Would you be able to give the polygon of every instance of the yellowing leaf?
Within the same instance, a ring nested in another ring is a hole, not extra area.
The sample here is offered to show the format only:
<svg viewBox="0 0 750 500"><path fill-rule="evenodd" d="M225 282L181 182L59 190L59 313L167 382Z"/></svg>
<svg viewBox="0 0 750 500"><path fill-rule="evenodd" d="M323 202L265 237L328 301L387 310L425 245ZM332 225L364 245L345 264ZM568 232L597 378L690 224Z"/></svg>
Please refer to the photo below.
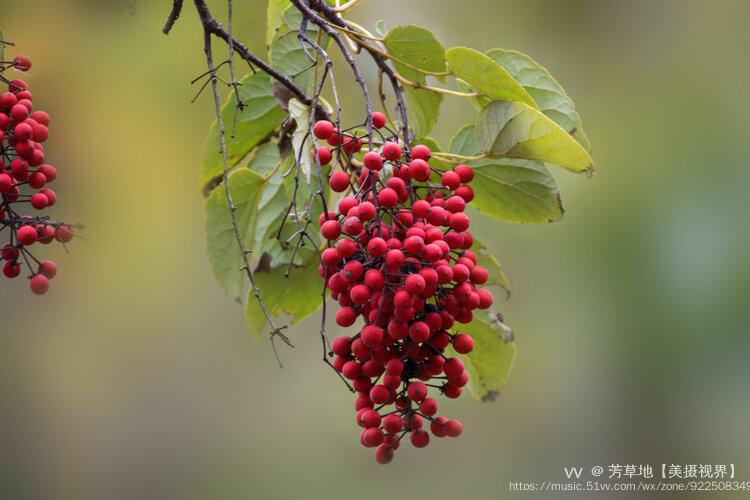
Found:
<svg viewBox="0 0 750 500"><path fill-rule="evenodd" d="M582 172L593 168L592 160L587 151L566 131L539 111L520 102L500 101L492 101L480 114L476 129L476 134L485 153L492 157L520 158L540 161L555 164L575 172Z"/></svg>
<svg viewBox="0 0 750 500"><path fill-rule="evenodd" d="M510 74L507 70L482 53L473 49L462 47L454 47L447 50L445 56L450 68L451 73L478 90L486 97L493 100L500 100L519 101L536 108L536 104L528 93Z"/></svg>

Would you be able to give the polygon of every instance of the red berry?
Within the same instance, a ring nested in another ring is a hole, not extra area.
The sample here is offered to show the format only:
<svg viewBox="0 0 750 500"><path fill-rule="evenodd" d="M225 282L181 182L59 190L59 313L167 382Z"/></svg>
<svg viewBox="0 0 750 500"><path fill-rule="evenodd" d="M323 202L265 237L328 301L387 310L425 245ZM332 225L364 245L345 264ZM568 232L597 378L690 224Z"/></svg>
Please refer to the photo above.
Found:
<svg viewBox="0 0 750 500"><path fill-rule="evenodd" d="M375 454L375 458L378 463L384 465L389 463L392 461L394 453L393 448L389 445L381 445L376 448Z"/></svg>
<svg viewBox="0 0 750 500"><path fill-rule="evenodd" d="M357 313L352 308L348 307L343 307L337 311L336 316L336 322L339 326L346 327L353 325L357 317Z"/></svg>
<svg viewBox="0 0 750 500"><path fill-rule="evenodd" d="M386 122L386 118L384 114L380 112L373 112L371 116L372 118L372 122L373 126L379 129L384 127Z"/></svg>
<svg viewBox="0 0 750 500"><path fill-rule="evenodd" d="M332 136L335 130L335 128L331 122L326 120L320 120L315 123L313 127L313 132L316 138L323 140L325 140Z"/></svg>
<svg viewBox="0 0 750 500"><path fill-rule="evenodd" d="M33 293L37 295L44 295L48 291L49 287L49 282L47 277L40 274L36 274L30 281L30 287Z"/></svg>
<svg viewBox="0 0 750 500"><path fill-rule="evenodd" d="M31 196L30 204L31 202L32 207L38 210L42 210L48 206L48 198L44 194L40 193L36 193Z"/></svg>
<svg viewBox="0 0 750 500"><path fill-rule="evenodd" d="M385 386L381 384L376 384L370 391L369 395L371 400L376 404L384 404L390 399L391 395L391 391Z"/></svg>
<svg viewBox="0 0 750 500"><path fill-rule="evenodd" d="M431 151L427 146L423 145L418 145L413 148L411 152L411 156L412 160L417 159L428 161L431 156Z"/></svg>
<svg viewBox="0 0 750 500"><path fill-rule="evenodd" d="M326 165L330 162L332 158L332 154L329 148L324 146L321 146L316 149L316 154L320 165Z"/></svg>
<svg viewBox="0 0 750 500"><path fill-rule="evenodd" d="M347 337L339 337L334 339L331 345L332 351L338 356L344 356L348 355L350 350L351 344L351 338Z"/></svg>
<svg viewBox="0 0 750 500"><path fill-rule="evenodd" d="M400 432L403 427L403 421L398 415L394 414L389 414L382 419L383 427L385 431L391 433L395 433Z"/></svg>
<svg viewBox="0 0 750 500"><path fill-rule="evenodd" d="M473 350L474 344L473 338L469 334L459 333L453 339L453 346L456 351L461 354L468 354Z"/></svg>
<svg viewBox="0 0 750 500"><path fill-rule="evenodd" d="M427 416L432 416L436 414L438 409L438 405L435 399L427 397L421 402L419 408L421 413Z"/></svg>
<svg viewBox="0 0 750 500"><path fill-rule="evenodd" d="M411 400L419 402L424 400L427 396L428 391L427 387L424 383L420 382L411 382L407 389L407 395Z"/></svg>
<svg viewBox="0 0 750 500"><path fill-rule="evenodd" d="M49 116L46 112L42 111L35 111L29 116L33 119L40 124L46 127L48 127L51 121Z"/></svg>
<svg viewBox="0 0 750 500"><path fill-rule="evenodd" d="M428 180L430 175L430 168L426 161L422 159L418 158L417 159L413 159L409 165L409 171L412 177L418 181L423 182Z"/></svg>
<svg viewBox="0 0 750 500"><path fill-rule="evenodd" d="M474 176L473 170L470 166L466 165L459 165L454 168L454 172L458 174L462 183L466 184L472 181Z"/></svg>
<svg viewBox="0 0 750 500"><path fill-rule="evenodd" d="M378 194L378 202L382 205L389 208L395 207L398 202L398 195L395 190L387 187L381 190Z"/></svg>
<svg viewBox="0 0 750 500"><path fill-rule="evenodd" d="M458 420L452 419L446 423L445 429L446 433L449 437L457 437L461 434L462 430L462 424Z"/></svg>
<svg viewBox="0 0 750 500"><path fill-rule="evenodd" d="M329 184L332 190L336 192L342 192L346 190L349 186L349 175L342 171L334 171L330 176L329 180Z"/></svg>
<svg viewBox="0 0 750 500"><path fill-rule="evenodd" d="M37 231L35 227L30 225L23 225L18 229L17 234L17 239L20 244L27 246L33 244L37 239Z"/></svg>
<svg viewBox="0 0 750 500"><path fill-rule="evenodd" d="M24 55L18 55L13 62L13 66L17 71L25 72L29 70L32 66L31 60L28 56Z"/></svg>
<svg viewBox="0 0 750 500"><path fill-rule="evenodd" d="M443 174L442 179L442 185L452 190L457 189L461 185L461 181L460 177L457 173L452 171L448 171Z"/></svg>
<svg viewBox="0 0 750 500"><path fill-rule="evenodd" d="M382 157L377 152L371 151L364 155L363 159L363 163L366 168L372 170L378 171L382 169Z"/></svg>
<svg viewBox="0 0 750 500"><path fill-rule="evenodd" d="M56 265L51 260L45 260L40 263L38 270L38 273L45 276L46 278L51 279L55 277L57 273Z"/></svg>
<svg viewBox="0 0 750 500"><path fill-rule="evenodd" d="M321 227L321 232L322 236L328 240L333 240L339 237L341 233L341 227L338 221L334 220L330 220L323 223Z"/></svg>
<svg viewBox="0 0 750 500"><path fill-rule="evenodd" d="M8 278L15 278L20 274L21 270L21 266L14 261L6 261L3 266L3 274Z"/></svg>
<svg viewBox="0 0 750 500"><path fill-rule="evenodd" d="M394 142L386 142L382 149L383 157L387 160L392 162L397 160L401 157L402 153L402 148L398 143Z"/></svg>
<svg viewBox="0 0 750 500"><path fill-rule="evenodd" d="M413 446L417 448L422 448L427 446L429 442L429 435L426 431L420 430L416 430L411 432L410 440Z"/></svg>

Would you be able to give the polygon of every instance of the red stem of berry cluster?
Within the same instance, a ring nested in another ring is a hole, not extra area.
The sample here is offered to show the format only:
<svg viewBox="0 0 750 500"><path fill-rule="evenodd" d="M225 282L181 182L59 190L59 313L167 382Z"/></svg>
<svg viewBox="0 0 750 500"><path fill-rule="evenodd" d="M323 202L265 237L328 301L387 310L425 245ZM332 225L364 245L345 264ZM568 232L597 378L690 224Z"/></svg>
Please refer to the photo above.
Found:
<svg viewBox="0 0 750 500"><path fill-rule="evenodd" d="M396 134L387 135L381 149L363 154L360 168L351 159L362 147L361 139L342 133L329 121L318 121L313 128L314 136L328 145L317 145L316 156L323 165L331 162L336 152L341 169L332 169L328 183L334 192L351 192L339 200L336 212L325 212L320 216L321 235L331 243L322 253L320 273L340 307L336 314L337 325L350 328L361 316L365 323L352 337L340 337L332 342L333 368L350 382L358 397L355 403L357 423L363 428L359 439L365 447L374 447L377 462L389 463L407 432L414 447L427 447L431 435L423 428L425 418L434 437L457 436L463 431L460 422L437 415L439 403L428 395L430 387L450 398L458 397L469 378L461 360L444 352L449 345L460 354L468 354L473 348L473 338L465 333L448 333L457 324L470 323L475 309L489 309L494 299L489 291L476 287L487 282L489 272L477 264L477 255L471 251L473 240L465 207L475 196L468 184L473 178L472 168L462 164L447 172L429 166L431 151L422 144L405 151ZM385 116L376 112L371 117L376 128L387 130Z"/></svg>
<svg viewBox="0 0 750 500"><path fill-rule="evenodd" d="M39 260L30 249L34 243L48 244L55 240L64 244L73 238L73 229L83 228L80 224L73 225L53 220L48 216L36 216L26 215L26 211L30 209L41 211L53 206L57 200L57 194L47 186L57 178L57 169L45 162L45 153L42 144L49 136L50 117L45 111L33 110L33 96L26 81L18 79L7 79L6 70L25 72L31 68L32 62L28 56L20 55L9 61L0 61L0 83L7 86L7 91L0 93L0 237L8 238L0 249L0 258L3 262L2 273L6 278L17 278L26 265L32 293L39 295L45 294L49 288L49 282L57 273L57 266L50 260Z"/></svg>

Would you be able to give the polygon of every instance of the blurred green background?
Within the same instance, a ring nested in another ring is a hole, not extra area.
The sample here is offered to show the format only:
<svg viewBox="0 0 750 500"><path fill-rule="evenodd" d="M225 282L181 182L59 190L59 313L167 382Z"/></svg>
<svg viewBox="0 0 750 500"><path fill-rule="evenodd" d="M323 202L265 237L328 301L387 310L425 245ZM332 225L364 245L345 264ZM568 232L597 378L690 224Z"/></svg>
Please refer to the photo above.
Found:
<svg viewBox="0 0 750 500"><path fill-rule="evenodd" d="M192 105L190 80L205 69L199 27L191 2L170 37L160 34L171 1L140 0L132 17L119 1L1 1L0 27L35 63L28 79L39 105L52 113L54 127L47 149L59 171L57 217L87 223L86 241L76 240L69 255L50 249L61 269L48 296L34 298L22 282L0 282L1 499L376 499L388 497L447 499L538 498L534 494L508 493L509 481L562 480L562 466L608 464L736 463L739 480L750 480L749 309L750 248L747 92L750 87L748 1L648 1L440 0L364 1L351 12L354 19L371 28L382 17L390 26L412 22L432 28L445 45L516 48L533 56L554 73L576 101L593 146L598 173L590 180L555 170L567 208L565 220L551 225L517 226L482 218L477 229L503 264L515 289L511 300L498 306L514 329L520 353L509 384L495 404L478 405L466 397L445 405L466 427L460 440L435 440L426 451L402 446L393 464L383 468L359 445L350 396L321 362L315 317L293 329L296 349L280 351L286 368L278 370L268 342L255 342L244 328L241 307L224 297L212 277L204 254L202 197L195 187L202 142L213 112L208 94ZM235 30L256 52L263 53L265 2L245 0L237 3ZM465 103L447 98L437 138L444 142L475 113ZM352 85L342 85L350 103L357 96ZM225 2L213 2L216 16L223 16ZM613 494L590 498L633 498L636 494ZM715 493L692 493L689 498L718 498ZM746 498L741 492L721 494L721 498Z"/></svg>

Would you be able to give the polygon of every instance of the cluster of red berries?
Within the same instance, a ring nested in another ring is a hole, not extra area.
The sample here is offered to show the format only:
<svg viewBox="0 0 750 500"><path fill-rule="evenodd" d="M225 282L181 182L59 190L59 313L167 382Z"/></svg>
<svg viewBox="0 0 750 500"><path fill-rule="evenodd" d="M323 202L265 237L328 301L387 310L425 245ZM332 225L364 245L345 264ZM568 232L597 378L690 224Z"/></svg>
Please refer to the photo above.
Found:
<svg viewBox="0 0 750 500"><path fill-rule="evenodd" d="M40 295L47 293L49 282L57 273L56 265L50 260L38 260L27 248L35 243L48 244L54 240L65 243L73 237L72 228L68 225L52 221L47 217L21 216L19 207L28 204L35 210L43 210L54 205L57 199L56 193L47 187L58 176L55 167L45 163L45 155L42 143L48 139L50 118L46 112L33 109L33 97L26 82L18 79L8 80L2 75L5 70L11 68L23 72L28 71L32 65L30 58L21 54L12 61L0 64L0 82L6 85L8 90L0 95L0 235L7 230L9 241L0 248L0 257L3 261L2 272L7 278L15 278L21 274L23 263L29 268L30 287L33 293Z"/></svg>
<svg viewBox="0 0 750 500"><path fill-rule="evenodd" d="M335 321L342 327L352 326L361 315L365 323L353 337L339 337L332 342L333 366L359 395L355 404L357 424L363 427L359 439L365 447L374 447L377 462L388 464L407 432L414 447L426 447L431 435L423 428L427 419L432 436L440 437L461 435L461 422L438 415L438 402L427 394L431 388L449 398L458 398L469 377L462 361L445 353L449 344L459 354L469 354L475 343L467 333L450 333L456 323L470 323L474 310L490 308L494 298L488 290L477 288L488 280L488 271L477 264L469 218L463 210L475 195L469 185L474 176L471 167L462 164L445 171L430 166L431 150L422 144L409 149L398 142L396 134L384 138L359 159L355 155L362 147L363 139L337 130L330 121L316 121L312 133L330 146L318 145L316 155L321 164L328 164L337 152L339 165L329 174L330 189L345 195L338 201L337 210L320 215L321 235L332 243L322 252L320 272L339 306ZM375 112L371 120L376 129L385 128L385 116Z"/></svg>

